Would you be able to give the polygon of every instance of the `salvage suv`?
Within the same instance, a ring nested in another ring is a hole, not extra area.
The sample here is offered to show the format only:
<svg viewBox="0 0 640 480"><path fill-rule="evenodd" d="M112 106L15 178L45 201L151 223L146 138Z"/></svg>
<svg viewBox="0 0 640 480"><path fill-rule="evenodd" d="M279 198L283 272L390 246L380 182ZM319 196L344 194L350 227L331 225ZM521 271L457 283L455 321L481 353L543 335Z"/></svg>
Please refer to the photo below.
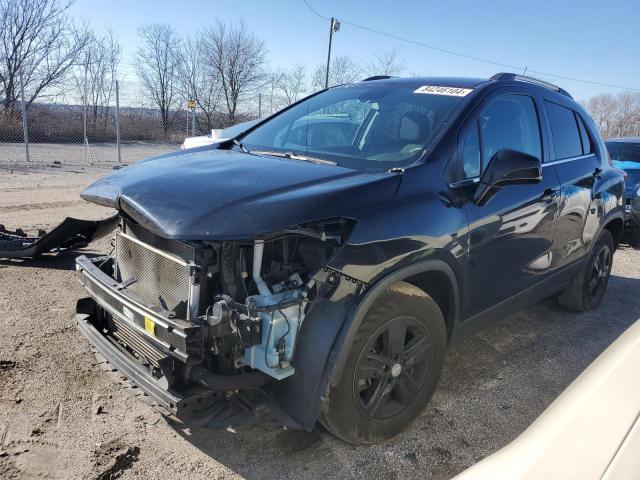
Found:
<svg viewBox="0 0 640 480"><path fill-rule="evenodd" d="M159 407L182 420L212 426L244 422L269 412L290 426L311 430L318 421L347 443L375 443L397 434L421 413L437 386L447 347L513 311L554 295L562 306L581 311L596 309L603 297L622 230L624 181L621 172L610 165L602 138L585 110L565 90L529 77L499 73L490 79L377 77L324 90L293 104L228 141L149 159L97 181L82 193L83 199L119 210L120 220L109 256L76 259L79 277L90 296L77 302L78 328L95 347L103 363L135 386Z"/></svg>

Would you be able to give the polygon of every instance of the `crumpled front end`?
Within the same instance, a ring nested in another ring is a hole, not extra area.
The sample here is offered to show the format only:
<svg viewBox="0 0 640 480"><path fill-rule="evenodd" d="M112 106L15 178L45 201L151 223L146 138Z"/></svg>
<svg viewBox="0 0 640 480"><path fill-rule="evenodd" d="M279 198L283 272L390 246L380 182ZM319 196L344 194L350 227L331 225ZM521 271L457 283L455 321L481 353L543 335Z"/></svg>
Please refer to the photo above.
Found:
<svg viewBox="0 0 640 480"><path fill-rule="evenodd" d="M268 392L263 387L295 375L296 367L293 360L299 333L313 299L325 287L315 280L328 261L341 247L343 238L351 227L349 220L335 220L299 226L263 238L245 241L179 241L162 238L123 216L115 233L112 254L95 258L79 257L76 261L77 275L90 296L78 301L77 318L80 330L92 344L109 368L118 370L159 406L183 419L205 419L206 423L228 422L229 410L220 405L234 405L233 416L253 419L269 399ZM227 416L222 421L219 417L221 411Z"/></svg>

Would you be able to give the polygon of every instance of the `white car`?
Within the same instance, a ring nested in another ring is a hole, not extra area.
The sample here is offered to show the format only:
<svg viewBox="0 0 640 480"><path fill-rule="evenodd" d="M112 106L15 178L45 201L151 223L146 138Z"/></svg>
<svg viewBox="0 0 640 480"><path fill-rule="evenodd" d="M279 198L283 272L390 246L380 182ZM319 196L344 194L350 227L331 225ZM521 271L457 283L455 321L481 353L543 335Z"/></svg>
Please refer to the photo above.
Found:
<svg viewBox="0 0 640 480"><path fill-rule="evenodd" d="M187 137L181 145L181 149L188 149L218 143L236 136L246 130L247 130L262 120L261 118L239 123L235 125L222 129L212 129L210 134L201 136Z"/></svg>
<svg viewBox="0 0 640 480"><path fill-rule="evenodd" d="M457 476L455 480L509 480L540 479L587 480L593 479L612 480L640 480L640 320L638 320L587 368L542 414L529 428L510 444Z"/></svg>

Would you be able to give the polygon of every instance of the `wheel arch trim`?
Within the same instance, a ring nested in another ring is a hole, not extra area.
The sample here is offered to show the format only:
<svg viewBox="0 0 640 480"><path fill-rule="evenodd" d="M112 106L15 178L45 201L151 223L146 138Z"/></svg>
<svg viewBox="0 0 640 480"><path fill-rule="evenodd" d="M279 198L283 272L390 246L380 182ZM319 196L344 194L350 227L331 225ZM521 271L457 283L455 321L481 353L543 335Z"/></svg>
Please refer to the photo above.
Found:
<svg viewBox="0 0 640 480"><path fill-rule="evenodd" d="M624 235L624 213L618 210L611 212L603 218L599 229L597 234L595 238L598 238L604 229L610 230L608 227L614 222L618 222L622 223L620 235ZM615 249L617 249L620 239L614 237L614 245Z"/></svg>

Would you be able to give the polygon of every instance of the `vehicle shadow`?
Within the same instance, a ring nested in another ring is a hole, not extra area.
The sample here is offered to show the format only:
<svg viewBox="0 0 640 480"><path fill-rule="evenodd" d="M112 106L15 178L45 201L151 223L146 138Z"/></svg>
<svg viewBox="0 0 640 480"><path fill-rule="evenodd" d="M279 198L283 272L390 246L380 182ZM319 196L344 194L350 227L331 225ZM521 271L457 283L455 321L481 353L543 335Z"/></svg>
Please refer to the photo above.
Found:
<svg viewBox="0 0 640 480"><path fill-rule="evenodd" d="M507 317L503 322L467 340L449 351L440 384L431 402L416 421L406 432L387 442L369 447L355 447L336 439L319 427L311 432L287 430L267 420L235 431L189 427L166 420L180 436L217 462L248 479L341 477L346 478L449 478L512 441L605 349L640 316L640 297L629 292L640 292L640 279L612 275L602 306L597 311L581 313L563 310L551 299Z"/></svg>

